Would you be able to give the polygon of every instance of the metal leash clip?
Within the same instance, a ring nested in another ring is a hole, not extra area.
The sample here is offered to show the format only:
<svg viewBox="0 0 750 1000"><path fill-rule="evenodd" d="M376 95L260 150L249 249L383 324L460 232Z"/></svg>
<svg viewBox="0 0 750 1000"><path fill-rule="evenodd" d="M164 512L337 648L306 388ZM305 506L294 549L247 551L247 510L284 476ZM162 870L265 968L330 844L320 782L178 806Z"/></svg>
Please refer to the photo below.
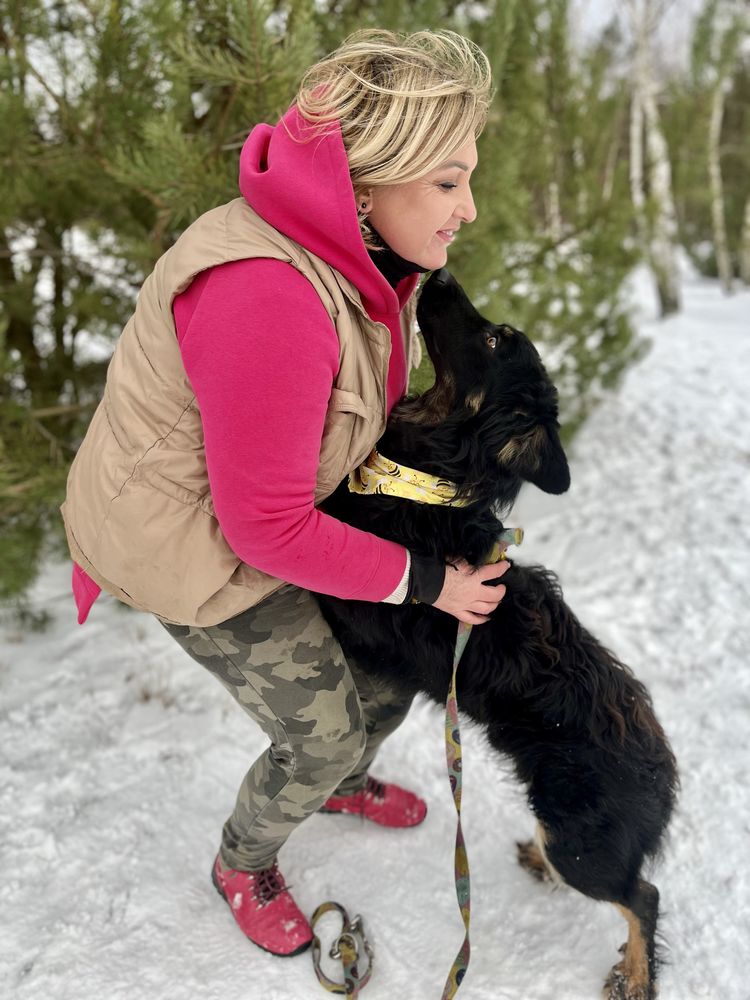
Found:
<svg viewBox="0 0 750 1000"><path fill-rule="evenodd" d="M341 932L333 943L328 953L331 959L342 961L345 982L339 983L328 978L320 968L321 945L319 937L315 934L312 941L312 955L315 972L321 985L330 992L343 995L354 1000L359 996L359 992L367 983L371 977L374 952L365 934L361 916L357 914L351 922L344 907L332 900L321 904L314 912L310 922L313 929L320 916L327 912L336 911L341 915L342 923ZM358 963L363 953L367 956L367 964L365 970L360 974Z"/></svg>
<svg viewBox="0 0 750 1000"><path fill-rule="evenodd" d="M339 960L342 958L341 949L341 944L342 940L359 955L359 949L357 943L358 936L366 954L371 962L374 954L373 950L365 934L361 916L357 913L348 925L349 930L346 929L347 924L346 917L342 914L344 921L344 927L339 937L332 946L329 952L330 957L334 960Z"/></svg>

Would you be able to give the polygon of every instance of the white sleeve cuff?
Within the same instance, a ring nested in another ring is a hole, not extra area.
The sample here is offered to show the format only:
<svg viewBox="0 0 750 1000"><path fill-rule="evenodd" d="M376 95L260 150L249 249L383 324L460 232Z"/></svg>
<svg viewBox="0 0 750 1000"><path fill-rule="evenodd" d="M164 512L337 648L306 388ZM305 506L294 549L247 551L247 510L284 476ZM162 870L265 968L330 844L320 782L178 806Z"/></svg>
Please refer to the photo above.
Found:
<svg viewBox="0 0 750 1000"><path fill-rule="evenodd" d="M403 604L407 594L411 567L411 556L409 550L407 550L407 559L405 571L400 582L394 591L386 597L382 599L381 603L398 604Z"/></svg>

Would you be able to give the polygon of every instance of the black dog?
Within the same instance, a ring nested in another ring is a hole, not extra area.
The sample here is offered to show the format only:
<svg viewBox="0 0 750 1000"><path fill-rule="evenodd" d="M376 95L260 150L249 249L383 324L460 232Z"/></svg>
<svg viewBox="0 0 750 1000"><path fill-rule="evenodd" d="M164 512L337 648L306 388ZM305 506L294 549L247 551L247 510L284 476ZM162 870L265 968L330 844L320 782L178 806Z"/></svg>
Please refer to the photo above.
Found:
<svg viewBox="0 0 750 1000"><path fill-rule="evenodd" d="M674 759L645 687L582 626L564 602L556 578L542 567L515 565L502 577L508 591L489 621L473 629L458 672L459 709L483 726L492 745L512 760L538 821L536 841L518 845L520 863L538 878L556 877L592 898L614 902L628 921L629 934L622 961L613 968L605 987L609 1000L652 1000L656 995L655 935L659 891L641 876L644 859L656 855L673 806L678 781ZM377 450L387 459L451 481L470 502L466 507L429 505L391 496L352 494L344 482L324 506L339 519L444 561L461 556L477 566L487 561L501 526L496 516L508 513L525 479L550 493L563 493L569 486L568 464L558 435L557 394L533 345L522 332L484 320L445 269L432 274L420 296L417 317L436 371L436 384L424 395L396 406ZM443 705L449 688L457 623L453 617L425 605L393 606L320 597L320 604L347 656L409 693L421 691Z"/></svg>

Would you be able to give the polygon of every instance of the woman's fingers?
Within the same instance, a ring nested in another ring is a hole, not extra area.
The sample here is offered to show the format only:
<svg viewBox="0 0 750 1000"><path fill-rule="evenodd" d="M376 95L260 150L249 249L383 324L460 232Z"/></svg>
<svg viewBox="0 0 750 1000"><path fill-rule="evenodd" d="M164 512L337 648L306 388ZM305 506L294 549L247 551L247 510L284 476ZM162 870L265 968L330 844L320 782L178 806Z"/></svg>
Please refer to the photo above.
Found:
<svg viewBox="0 0 750 1000"><path fill-rule="evenodd" d="M511 567L511 563L504 560L496 564L490 564L480 567L476 571L477 577L481 580L482 586L491 588L496 585L495 581L499 580Z"/></svg>
<svg viewBox="0 0 750 1000"><path fill-rule="evenodd" d="M467 610L480 615L489 615L495 610L505 593L505 588L503 588L503 592L497 601L493 602L476 602L468 607Z"/></svg>
<svg viewBox="0 0 750 1000"><path fill-rule="evenodd" d="M489 616L478 614L469 610L465 611L454 613L454 617L463 623L472 625L477 624L482 624L490 620Z"/></svg>
<svg viewBox="0 0 750 1000"><path fill-rule="evenodd" d="M502 577L511 565L505 562L478 567L473 566L463 559L458 559L448 564L442 591L435 602L434 606L453 615L465 624L480 624L486 622L507 591L503 583L488 583Z"/></svg>

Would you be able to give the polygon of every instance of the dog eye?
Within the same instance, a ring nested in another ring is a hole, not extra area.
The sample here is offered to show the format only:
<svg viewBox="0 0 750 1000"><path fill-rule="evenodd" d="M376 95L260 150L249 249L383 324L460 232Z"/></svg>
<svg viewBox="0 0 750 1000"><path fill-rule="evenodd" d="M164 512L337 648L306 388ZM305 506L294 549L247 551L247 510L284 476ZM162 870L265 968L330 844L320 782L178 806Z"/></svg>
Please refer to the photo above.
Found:
<svg viewBox="0 0 750 1000"><path fill-rule="evenodd" d="M485 337L486 342L489 347L494 350L497 344L497 337L488 333Z"/></svg>

